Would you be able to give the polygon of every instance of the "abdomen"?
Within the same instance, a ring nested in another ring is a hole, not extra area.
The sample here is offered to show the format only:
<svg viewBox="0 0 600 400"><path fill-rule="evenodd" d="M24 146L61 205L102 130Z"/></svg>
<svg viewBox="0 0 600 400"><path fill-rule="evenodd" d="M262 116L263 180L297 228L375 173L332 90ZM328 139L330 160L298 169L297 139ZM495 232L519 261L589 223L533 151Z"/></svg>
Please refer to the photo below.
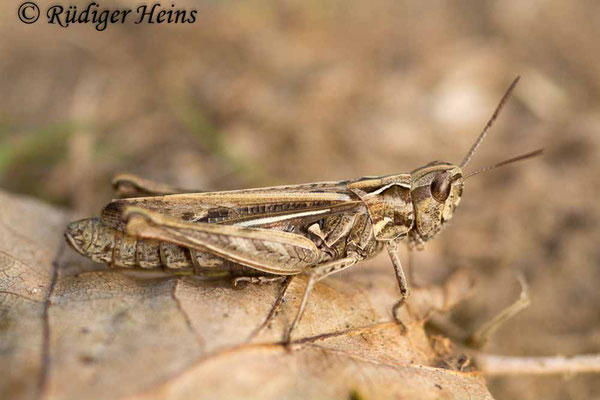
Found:
<svg viewBox="0 0 600 400"><path fill-rule="evenodd" d="M114 228L107 227L97 218L91 218L70 223L65 232L65 236L69 244L79 253L90 258L95 262L104 263L114 267L123 268L162 269L166 271L179 274L222 275L257 274L259 271L229 262L210 253L197 251L165 242L137 238Z"/></svg>

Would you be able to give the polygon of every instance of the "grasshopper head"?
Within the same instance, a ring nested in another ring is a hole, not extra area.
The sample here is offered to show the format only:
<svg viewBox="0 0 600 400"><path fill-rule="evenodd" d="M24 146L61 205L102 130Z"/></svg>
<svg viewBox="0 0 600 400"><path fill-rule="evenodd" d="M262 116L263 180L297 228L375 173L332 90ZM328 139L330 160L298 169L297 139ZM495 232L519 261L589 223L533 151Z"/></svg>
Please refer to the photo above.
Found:
<svg viewBox="0 0 600 400"><path fill-rule="evenodd" d="M413 243L421 243L434 237L442 228L446 222L452 218L453 214L461 199L464 181L470 177L489 170L540 155L543 150L538 150L528 153L494 164L471 173L463 177L462 169L468 164L494 122L519 80L518 76L512 83L504 95L490 119L462 161L459 165L443 162L433 162L411 172L411 195L415 217L415 223L410 233Z"/></svg>
<svg viewBox="0 0 600 400"><path fill-rule="evenodd" d="M463 189L463 176L461 168L453 164L437 161L426 165L411 172L411 195L415 216L415 223L413 229L420 239L427 241L437 234L448 220L452 218L455 209L460 201Z"/></svg>

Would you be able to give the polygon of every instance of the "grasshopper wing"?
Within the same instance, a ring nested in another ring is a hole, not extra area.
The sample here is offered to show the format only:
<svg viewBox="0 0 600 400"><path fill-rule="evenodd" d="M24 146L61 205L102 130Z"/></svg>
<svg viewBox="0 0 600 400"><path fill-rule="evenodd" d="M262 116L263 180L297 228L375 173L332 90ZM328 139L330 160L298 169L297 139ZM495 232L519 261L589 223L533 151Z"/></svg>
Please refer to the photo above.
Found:
<svg viewBox="0 0 600 400"><path fill-rule="evenodd" d="M188 193L160 196L119 199L114 200L103 209L101 218L103 223L118 230L124 230L122 214L127 207L137 207L176 218L181 221L190 222L229 224L241 222L247 226L261 226L248 221L271 221L270 217L286 215L302 215L315 211L315 215L319 212L328 208L345 204L351 207L348 203L356 202L359 198L347 189L345 181L341 181L265 188L218 192Z"/></svg>
<svg viewBox="0 0 600 400"><path fill-rule="evenodd" d="M265 272L280 275L294 275L317 263L319 251L311 240L300 235L282 231L226 225L203 223L189 223L144 209L135 207L129 207L124 210L124 217L128 222L126 228L128 234L143 238L168 242L181 246L200 251L207 251L228 260Z"/></svg>

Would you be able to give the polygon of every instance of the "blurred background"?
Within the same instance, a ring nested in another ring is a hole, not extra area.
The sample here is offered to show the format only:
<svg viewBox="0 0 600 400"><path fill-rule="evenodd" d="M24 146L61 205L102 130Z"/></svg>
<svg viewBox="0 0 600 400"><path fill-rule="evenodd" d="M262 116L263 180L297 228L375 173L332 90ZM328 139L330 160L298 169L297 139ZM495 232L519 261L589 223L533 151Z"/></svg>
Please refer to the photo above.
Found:
<svg viewBox="0 0 600 400"><path fill-rule="evenodd" d="M500 354L526 356L600 352L600 173L600 44L600 3L593 1L397 1L393 0L353 1L175 1L177 7L198 9L197 23L181 25L117 25L98 33L91 24L61 28L41 20L28 26L16 19L17 1L0 4L0 187L73 210L74 217L96 215L111 196L111 176L124 171L189 189L220 190L407 172L434 159L460 163L515 75L522 75L521 83L467 171L540 147L546 148L546 156L487 173L468 181L461 205L449 227L415 257L415 286L437 282L458 267L470 268L478 282L474 295L454 312L452 320L467 329L479 325L518 297L519 287L513 271L522 270L529 282L532 305L500 329L487 351ZM599 376L570 376L489 378L490 390L497 399L591 399L600 395ZM137 3L106 1L101 6L136 7ZM374 261L389 269L385 256ZM50 3L39 1L42 11Z"/></svg>

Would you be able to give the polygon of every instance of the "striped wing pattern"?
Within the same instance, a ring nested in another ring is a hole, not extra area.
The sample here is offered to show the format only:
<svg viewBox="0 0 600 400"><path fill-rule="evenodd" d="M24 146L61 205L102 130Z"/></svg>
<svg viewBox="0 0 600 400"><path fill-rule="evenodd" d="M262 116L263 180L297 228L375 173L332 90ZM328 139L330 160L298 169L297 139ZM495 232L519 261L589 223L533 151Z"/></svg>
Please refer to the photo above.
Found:
<svg viewBox="0 0 600 400"><path fill-rule="evenodd" d="M112 228L124 230L123 211L128 207L137 207L176 218L185 222L197 222L226 224L233 223L240 223L247 226L261 226L261 224L248 223L249 220L264 220L267 227L273 216L278 216L285 220L285 215L300 215L304 212L318 209L322 210L332 207L347 205L358 199L353 193L347 190L345 181L310 184L223 192L190 193L160 196L120 199L113 200L102 212L101 221Z"/></svg>

